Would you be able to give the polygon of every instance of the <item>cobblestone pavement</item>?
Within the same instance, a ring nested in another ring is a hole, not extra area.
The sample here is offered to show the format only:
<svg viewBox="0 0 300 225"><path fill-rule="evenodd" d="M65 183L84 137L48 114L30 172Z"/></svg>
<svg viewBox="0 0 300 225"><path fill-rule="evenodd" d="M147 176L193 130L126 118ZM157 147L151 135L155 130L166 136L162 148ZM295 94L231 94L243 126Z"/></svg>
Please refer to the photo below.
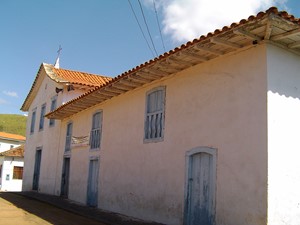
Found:
<svg viewBox="0 0 300 225"><path fill-rule="evenodd" d="M0 192L0 225L27 225L37 224L42 225L46 224L65 225L136 225L163 225L163 224L148 222L139 220L115 213L104 211L96 208L92 208L57 196L49 195L30 191L28 192ZM13 213L15 213L15 217Z"/></svg>

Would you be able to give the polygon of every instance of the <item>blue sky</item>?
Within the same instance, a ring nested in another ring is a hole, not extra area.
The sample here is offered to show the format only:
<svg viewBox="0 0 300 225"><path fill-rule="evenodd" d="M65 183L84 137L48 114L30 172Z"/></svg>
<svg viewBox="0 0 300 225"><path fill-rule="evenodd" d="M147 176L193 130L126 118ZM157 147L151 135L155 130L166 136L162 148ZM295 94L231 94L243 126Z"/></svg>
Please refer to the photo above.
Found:
<svg viewBox="0 0 300 225"><path fill-rule="evenodd" d="M0 114L24 114L19 110L27 95L41 63L54 63L56 58L59 45L63 48L60 57L60 67L75 70L110 76L116 76L153 58L154 49L150 50L142 34L133 14L128 0L26 0L0 0L0 74L1 79L0 86ZM165 51L162 43L153 5L153 0L140 0L157 53L161 54L199 36L245 18L260 11L264 11L274 4L281 10L285 10L299 18L300 14L300 2L296 0L247 0L243 1L237 0L154 0L165 46ZM150 46L152 46L139 6L138 0L130 0L131 4L134 9Z"/></svg>

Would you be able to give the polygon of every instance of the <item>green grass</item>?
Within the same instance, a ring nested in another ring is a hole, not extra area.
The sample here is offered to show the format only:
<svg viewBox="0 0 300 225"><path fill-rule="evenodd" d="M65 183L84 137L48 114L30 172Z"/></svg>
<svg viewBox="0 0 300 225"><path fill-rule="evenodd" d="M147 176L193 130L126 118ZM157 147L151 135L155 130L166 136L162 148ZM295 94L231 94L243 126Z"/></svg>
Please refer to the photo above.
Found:
<svg viewBox="0 0 300 225"><path fill-rule="evenodd" d="M27 117L22 115L8 114L0 114L0 131L9 133L22 135L25 136L26 134L26 125Z"/></svg>

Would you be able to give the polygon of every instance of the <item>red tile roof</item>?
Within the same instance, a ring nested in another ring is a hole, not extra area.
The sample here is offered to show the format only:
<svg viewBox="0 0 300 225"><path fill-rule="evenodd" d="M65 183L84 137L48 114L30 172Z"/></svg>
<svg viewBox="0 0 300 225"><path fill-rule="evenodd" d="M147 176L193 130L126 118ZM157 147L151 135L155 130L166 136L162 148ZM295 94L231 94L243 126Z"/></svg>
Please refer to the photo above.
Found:
<svg viewBox="0 0 300 225"><path fill-rule="evenodd" d="M62 79L69 82L69 83L74 84L90 86L94 86L94 87L103 85L104 84L108 82L113 79L111 77L107 77L99 75L92 74L83 72L76 71L64 69L58 69L53 67L52 69L55 74Z"/></svg>
<svg viewBox="0 0 300 225"><path fill-rule="evenodd" d="M0 139L8 139L12 140L25 141L26 139L27 138L21 135L8 133L4 132L0 132Z"/></svg>
<svg viewBox="0 0 300 225"><path fill-rule="evenodd" d="M237 23L233 23L229 26L225 26L221 29L218 29L211 33L209 33L205 36L203 35L178 47L136 67L114 78L109 82L93 89L59 107L54 111L45 116L51 118L62 119L68 117L81 111L83 107L87 108L111 98L110 94L119 91L123 91L132 90L137 87L145 84L145 82L131 89L129 88L134 85L129 83L136 83L135 81L140 79L140 83L146 80L149 83L164 76L175 73L194 65L199 64L196 60L205 61L218 57L218 55L223 55L244 47L253 46L254 44L265 40L282 47L286 47L291 51L300 54L300 50L291 47L289 48L289 44L298 43L300 37L298 38L300 19L293 16L284 11L279 11L276 7L272 7L264 12L259 12L256 16L252 15L247 19L243 19ZM291 32L298 32L296 35L298 39L282 41L281 39L273 40L273 35L279 35ZM195 63L184 60L185 53L195 59ZM170 65L172 61L179 64L174 66ZM83 101L91 96L92 101ZM230 41L231 38L237 38L240 43L235 40ZM123 89L115 90L123 84ZM147 79L144 75L149 72L149 76ZM279 26L283 21L283 29ZM245 31L246 27L250 31ZM272 32L273 28L277 32ZM274 21L275 25L272 24Z"/></svg>
<svg viewBox="0 0 300 225"><path fill-rule="evenodd" d="M28 111L29 107L35 96L40 86L45 74L52 80L58 83L67 84L74 84L82 86L86 86L90 88L98 87L107 83L113 79L110 77L99 75L76 71L64 69L59 68L59 69L55 68L54 66L50 64L42 63L37 73L36 77L26 98L21 108L22 111Z"/></svg>
<svg viewBox="0 0 300 225"><path fill-rule="evenodd" d="M0 153L0 156L4 156L17 157L24 157L24 145L22 145L17 147L16 147L6 151Z"/></svg>

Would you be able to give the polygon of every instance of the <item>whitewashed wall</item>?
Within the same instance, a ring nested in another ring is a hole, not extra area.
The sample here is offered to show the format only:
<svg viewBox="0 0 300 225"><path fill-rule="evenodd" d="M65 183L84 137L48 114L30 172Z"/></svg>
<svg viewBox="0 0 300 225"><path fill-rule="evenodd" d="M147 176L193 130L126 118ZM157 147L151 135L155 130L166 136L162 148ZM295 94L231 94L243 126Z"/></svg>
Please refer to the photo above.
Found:
<svg viewBox="0 0 300 225"><path fill-rule="evenodd" d="M61 158L60 155L59 143L64 140L64 134L61 134L61 123L59 120L55 120L55 126L49 126L49 119L45 118L43 130L39 131L39 124L42 104L46 103L46 114L50 112L51 105L51 101L54 96L57 96L57 108L71 98L77 97L84 92L76 90L68 92L65 86L63 92L56 93L55 87L62 88L62 85L58 84L45 75L44 69L40 72L46 76L42 81L38 92L29 109L28 115L26 135L25 164L24 173L23 190L27 191L32 190L34 168L35 162L35 155L37 147L42 149L41 166L39 184L39 191L43 193L59 195L61 189L57 190L57 179L55 179L61 175L61 167L58 161ZM36 107L36 119L34 133L30 134L30 129L32 117L32 112ZM59 140L61 136L63 140Z"/></svg>
<svg viewBox="0 0 300 225"><path fill-rule="evenodd" d="M87 147L72 148L69 199L85 203L88 171L88 160L91 155L100 155L99 207L103 209L113 211L142 219L177 225L182 224L183 220L186 166L185 161L186 152L198 146L209 146L217 149L216 224L221 225L229 224L242 225L265 225L267 220L267 88L266 47L262 45L228 56L217 59L191 68L163 80L155 82L115 98L77 114L71 118L64 120L62 126L61 141L65 136L65 126L71 119L73 123L73 136L79 136L89 134L91 128L92 114L98 110L103 110L103 132L100 152L90 152ZM166 86L166 108L164 141L155 143L143 143L145 107L145 94L151 89L161 85ZM56 191L60 190L60 170L56 178ZM61 168L63 153L61 152L58 167ZM64 141L60 142L60 152L64 147Z"/></svg>
<svg viewBox="0 0 300 225"><path fill-rule="evenodd" d="M269 177L268 184L268 220L270 225L298 225L300 220L300 165L299 161L300 157L300 138L299 134L300 120L300 56L294 54L270 45L268 47L268 138L268 159L269 157L268 170Z"/></svg>

